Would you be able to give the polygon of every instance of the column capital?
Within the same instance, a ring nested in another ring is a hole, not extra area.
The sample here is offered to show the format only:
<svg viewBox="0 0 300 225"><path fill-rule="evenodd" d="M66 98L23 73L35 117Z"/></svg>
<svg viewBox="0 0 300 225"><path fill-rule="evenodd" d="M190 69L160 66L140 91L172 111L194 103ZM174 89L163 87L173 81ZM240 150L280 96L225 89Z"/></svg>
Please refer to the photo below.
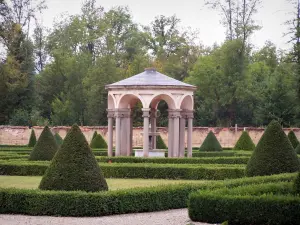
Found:
<svg viewBox="0 0 300 225"><path fill-rule="evenodd" d="M144 117L150 117L150 110L152 109L148 108L142 108L143 115L141 116Z"/></svg>
<svg viewBox="0 0 300 225"><path fill-rule="evenodd" d="M182 110L181 115L183 118L189 119L193 119L194 117L194 110L184 110L186 109Z"/></svg>
<svg viewBox="0 0 300 225"><path fill-rule="evenodd" d="M181 111L183 110L179 109L168 109L168 117L171 118L181 118Z"/></svg>
<svg viewBox="0 0 300 225"><path fill-rule="evenodd" d="M115 109L114 113L115 112L114 116L115 114L115 117L124 118L129 118L131 115L131 109L127 109L123 108L125 109Z"/></svg>
<svg viewBox="0 0 300 225"><path fill-rule="evenodd" d="M158 110L153 108L151 108L150 113L150 117L152 118L156 118L159 116L157 114Z"/></svg>
<svg viewBox="0 0 300 225"><path fill-rule="evenodd" d="M105 110L107 111L107 117L110 118L114 118L115 116L115 110L113 109L109 109Z"/></svg>

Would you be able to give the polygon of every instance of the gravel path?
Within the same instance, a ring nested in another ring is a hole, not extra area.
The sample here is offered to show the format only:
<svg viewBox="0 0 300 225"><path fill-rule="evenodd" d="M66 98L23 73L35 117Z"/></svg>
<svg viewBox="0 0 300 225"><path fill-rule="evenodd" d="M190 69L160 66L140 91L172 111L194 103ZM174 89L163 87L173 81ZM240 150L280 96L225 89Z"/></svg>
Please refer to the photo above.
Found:
<svg viewBox="0 0 300 225"><path fill-rule="evenodd" d="M6 215L0 214L0 224L3 225L66 225L82 225L86 224L91 225L97 224L98 225L158 225L185 225L189 224L198 225L208 225L204 223L193 222L189 219L187 209L175 209L177 210L172 210L156 212L146 213L127 214L110 216L100 217L61 217L39 216L12 215Z"/></svg>

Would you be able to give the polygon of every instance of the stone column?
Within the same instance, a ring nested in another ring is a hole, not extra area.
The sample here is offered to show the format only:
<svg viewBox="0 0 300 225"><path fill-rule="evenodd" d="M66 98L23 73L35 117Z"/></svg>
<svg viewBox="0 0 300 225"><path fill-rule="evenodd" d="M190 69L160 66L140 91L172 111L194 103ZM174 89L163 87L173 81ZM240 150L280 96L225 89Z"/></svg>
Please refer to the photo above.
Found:
<svg viewBox="0 0 300 225"><path fill-rule="evenodd" d="M182 114L180 120L180 132L179 137L180 135L179 146L179 157L184 157L185 149L185 129L186 119L184 114Z"/></svg>
<svg viewBox="0 0 300 225"><path fill-rule="evenodd" d="M131 139L132 141L131 128L132 130L131 123L131 109L128 109L128 114L126 116L126 135L127 143L126 141L127 146L127 150L126 155L129 156L131 155L132 148L131 143L132 143Z"/></svg>
<svg viewBox="0 0 300 225"><path fill-rule="evenodd" d="M188 115L187 116L188 120L188 124L187 141L187 157L192 157L192 140L193 124L193 111L189 111Z"/></svg>
<svg viewBox="0 0 300 225"><path fill-rule="evenodd" d="M153 133L157 131L156 127L157 121L157 110L155 109L151 109L150 113L151 125L151 132L153 132ZM152 149L156 149L156 140L158 138L154 135L152 138Z"/></svg>
<svg viewBox="0 0 300 225"><path fill-rule="evenodd" d="M126 108L122 109L119 109L119 113L121 114L121 151L120 155L124 156L128 156L128 154L130 147L129 148L130 142L130 120L129 122L131 111L130 113L130 109Z"/></svg>
<svg viewBox="0 0 300 225"><path fill-rule="evenodd" d="M144 108L142 109L143 113L144 122L143 127L143 155L144 157L148 157L149 155L149 122L150 112L150 108Z"/></svg>
<svg viewBox="0 0 300 225"><path fill-rule="evenodd" d="M178 157L179 155L179 121L181 116L180 115L180 110L174 110L172 114L173 114L173 157Z"/></svg>
<svg viewBox="0 0 300 225"><path fill-rule="evenodd" d="M121 152L121 116L119 112L116 112L115 114L116 122L115 120L116 125L115 123L116 131L116 145L115 156L120 156Z"/></svg>
<svg viewBox="0 0 300 225"><path fill-rule="evenodd" d="M169 114L168 119L169 117L168 126L168 156L169 158L173 157L173 118L170 110L168 110Z"/></svg>
<svg viewBox="0 0 300 225"><path fill-rule="evenodd" d="M113 156L113 122L114 114L114 110L108 109L107 108L108 126L108 156L111 157Z"/></svg>
<svg viewBox="0 0 300 225"><path fill-rule="evenodd" d="M132 113L130 117L129 120L130 118L130 156L132 154L133 150L133 122ZM132 110L130 111L132 112Z"/></svg>

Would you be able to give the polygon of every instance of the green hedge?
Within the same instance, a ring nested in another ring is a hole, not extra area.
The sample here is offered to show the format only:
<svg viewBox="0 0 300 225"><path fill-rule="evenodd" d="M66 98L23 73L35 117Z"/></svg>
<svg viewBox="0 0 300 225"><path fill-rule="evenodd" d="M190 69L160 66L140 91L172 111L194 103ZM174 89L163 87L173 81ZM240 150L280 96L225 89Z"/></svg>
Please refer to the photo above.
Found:
<svg viewBox="0 0 300 225"><path fill-rule="evenodd" d="M187 198L190 193L200 189L205 190L211 190L224 187L236 187L242 185L269 182L289 181L294 179L295 174L282 174L279 175L263 177L247 178L218 182L209 182L201 184L184 184L142 188L137 188L125 190L91 193L75 191L70 192L58 191L25 190L19 189L0 189L0 213L5 214L12 213L17 214L40 215L65 216L101 216L117 214L158 211L171 209L184 208L187 206Z"/></svg>
<svg viewBox="0 0 300 225"><path fill-rule="evenodd" d="M110 161L114 163L149 163L168 164L247 164L249 157L219 157L187 158L154 158L132 157L96 157L97 161L102 162L108 162Z"/></svg>
<svg viewBox="0 0 300 225"><path fill-rule="evenodd" d="M105 163L100 165L105 178L133 178L156 179L177 179L196 180L200 179L213 180L217 180L239 178L244 176L244 166L236 165L207 164L200 166L185 164L178 165L170 164L129 164L113 163L111 164ZM21 161L2 161L0 164L0 175L9 175L32 176L39 176L44 174L49 165L49 162L33 162L33 163Z"/></svg>
<svg viewBox="0 0 300 225"><path fill-rule="evenodd" d="M293 192L293 182L279 182L277 181L273 183L258 184L233 188L224 188L213 191L204 190L193 193L190 195L188 204L189 214L190 218L194 221L198 221L212 223L221 223L226 221L231 225L240 224L249 225L253 224L258 225L268 224L269 225L290 225L299 224L300 218L300 196L294 196L290 194Z"/></svg>

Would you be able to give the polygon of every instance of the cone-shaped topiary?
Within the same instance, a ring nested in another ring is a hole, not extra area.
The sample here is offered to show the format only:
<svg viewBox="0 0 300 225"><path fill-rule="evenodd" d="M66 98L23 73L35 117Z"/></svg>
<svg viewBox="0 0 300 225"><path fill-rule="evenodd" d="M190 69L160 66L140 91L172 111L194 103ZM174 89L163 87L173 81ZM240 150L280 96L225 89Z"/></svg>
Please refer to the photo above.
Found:
<svg viewBox="0 0 300 225"><path fill-rule="evenodd" d="M299 145L299 142L294 132L291 130L288 134L288 138L290 141L294 149Z"/></svg>
<svg viewBox="0 0 300 225"><path fill-rule="evenodd" d="M278 122L272 121L268 126L256 147L251 157L248 162L246 169L246 176L259 176L268 175L298 171L300 168L300 163L296 154L296 153L287 137Z"/></svg>
<svg viewBox="0 0 300 225"><path fill-rule="evenodd" d="M34 147L36 143L36 138L34 130L32 128L31 133L29 140L28 147Z"/></svg>
<svg viewBox="0 0 300 225"><path fill-rule="evenodd" d="M200 151L221 151L223 150L219 142L212 131L210 131L202 144L200 148Z"/></svg>
<svg viewBox="0 0 300 225"><path fill-rule="evenodd" d="M295 152L298 154L300 154L300 144L296 147Z"/></svg>
<svg viewBox="0 0 300 225"><path fill-rule="evenodd" d="M156 138L156 148L159 149L167 149L167 147L165 143L159 134Z"/></svg>
<svg viewBox="0 0 300 225"><path fill-rule="evenodd" d="M90 147L93 148L107 148L107 144L106 142L100 134L97 134L95 138L93 138L90 144Z"/></svg>
<svg viewBox="0 0 300 225"><path fill-rule="evenodd" d="M54 137L58 146L61 146L63 142L63 140L61 136L57 133L55 133Z"/></svg>
<svg viewBox="0 0 300 225"><path fill-rule="evenodd" d="M62 145L53 159L50 165L46 171L40 183L39 188L45 190L63 190L70 191L75 190L90 191L92 192L109 190L105 179L92 151L89 146L85 138L80 129L77 125L73 125L71 129L66 136Z"/></svg>
<svg viewBox="0 0 300 225"><path fill-rule="evenodd" d="M43 130L36 144L31 152L30 157L29 155L29 160L52 160L52 159L56 152L58 148L58 146L48 126L46 126Z"/></svg>
<svg viewBox="0 0 300 225"><path fill-rule="evenodd" d="M243 131L242 135L241 135L236 144L234 148L234 150L252 150L250 151L254 150L255 146L251 138L248 133L249 132Z"/></svg>
<svg viewBox="0 0 300 225"><path fill-rule="evenodd" d="M296 194L300 194L300 172L299 172L294 182L294 189Z"/></svg>
<svg viewBox="0 0 300 225"><path fill-rule="evenodd" d="M92 141L97 135L97 131L94 131L92 138Z"/></svg>

